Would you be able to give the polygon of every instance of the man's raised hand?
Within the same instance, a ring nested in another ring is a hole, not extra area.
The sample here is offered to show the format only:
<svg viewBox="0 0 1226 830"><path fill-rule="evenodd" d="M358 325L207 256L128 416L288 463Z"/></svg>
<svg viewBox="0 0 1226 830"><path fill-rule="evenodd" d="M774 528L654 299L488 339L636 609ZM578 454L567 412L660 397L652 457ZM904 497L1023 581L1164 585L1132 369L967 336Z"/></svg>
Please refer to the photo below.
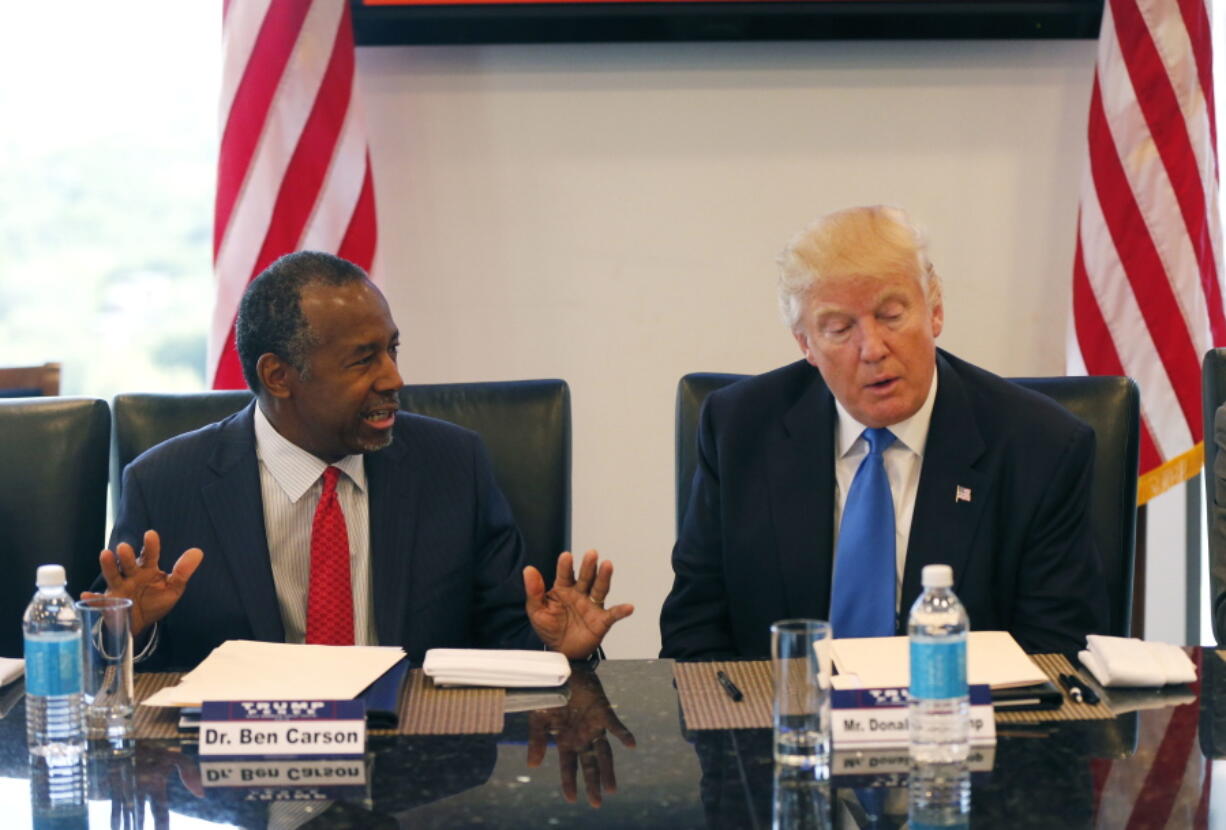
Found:
<svg viewBox="0 0 1226 830"><path fill-rule="evenodd" d="M547 647L562 653L570 659L582 659L593 653L614 623L630 615L634 610L631 604L622 604L606 609L604 603L610 590L613 565L607 560L599 564L596 550L588 550L584 556L576 579L572 555L565 551L558 557L554 585L546 592L543 577L535 567L529 566L524 571L527 616L535 631Z"/></svg>
<svg viewBox="0 0 1226 830"><path fill-rule="evenodd" d="M132 599L132 635L139 635L148 627L165 616L181 597L189 580L203 560L203 552L198 548L191 548L184 552L175 563L170 574L159 569L160 539L155 530L147 530L144 535L142 548L138 556L129 543L120 543L113 552L107 548L100 553L100 567L107 586L106 595ZM85 591L81 597L88 598L100 595Z"/></svg>

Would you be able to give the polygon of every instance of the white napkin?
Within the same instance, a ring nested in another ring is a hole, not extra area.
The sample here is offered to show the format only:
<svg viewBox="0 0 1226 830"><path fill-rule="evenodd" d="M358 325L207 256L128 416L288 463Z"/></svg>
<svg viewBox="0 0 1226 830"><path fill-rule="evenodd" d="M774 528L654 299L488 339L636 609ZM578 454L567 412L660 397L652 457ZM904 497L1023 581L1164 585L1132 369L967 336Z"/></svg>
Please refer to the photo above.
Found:
<svg viewBox="0 0 1226 830"><path fill-rule="evenodd" d="M1172 688L1131 689L1115 688L1105 694L1106 703L1114 715L1137 711L1178 706L1196 702L1197 696L1188 689L1176 686Z"/></svg>
<svg viewBox="0 0 1226 830"><path fill-rule="evenodd" d="M1178 646L1163 643L1147 642L1133 638L1112 637L1101 635L1088 635L1088 649L1079 653L1079 658L1103 687L1151 687L1192 682L1196 679L1195 665Z"/></svg>
<svg viewBox="0 0 1226 830"><path fill-rule="evenodd" d="M565 687L555 691L543 691L539 689L530 689L510 690L506 692L503 709L504 713L512 713L554 708L565 706L569 703L569 692Z"/></svg>
<svg viewBox="0 0 1226 830"><path fill-rule="evenodd" d="M425 674L441 685L455 685L505 687L554 687L562 685L570 677L570 666L565 656L559 653L546 651L481 649L436 649L428 650L422 667Z"/></svg>
<svg viewBox="0 0 1226 830"><path fill-rule="evenodd" d="M6 686L24 675L24 660L19 658L4 658L0 657L0 686Z"/></svg>

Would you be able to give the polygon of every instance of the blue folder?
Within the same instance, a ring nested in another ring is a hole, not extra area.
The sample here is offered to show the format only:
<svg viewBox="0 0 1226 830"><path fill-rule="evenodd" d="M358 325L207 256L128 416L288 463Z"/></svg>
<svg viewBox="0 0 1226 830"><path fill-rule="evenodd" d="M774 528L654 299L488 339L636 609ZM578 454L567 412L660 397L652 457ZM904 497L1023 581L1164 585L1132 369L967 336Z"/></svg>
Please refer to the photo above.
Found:
<svg viewBox="0 0 1226 830"><path fill-rule="evenodd" d="M409 672L410 664L407 655L392 666L358 695L358 699L363 700L366 705L366 720L369 728L392 729L397 727L399 706L404 684Z"/></svg>

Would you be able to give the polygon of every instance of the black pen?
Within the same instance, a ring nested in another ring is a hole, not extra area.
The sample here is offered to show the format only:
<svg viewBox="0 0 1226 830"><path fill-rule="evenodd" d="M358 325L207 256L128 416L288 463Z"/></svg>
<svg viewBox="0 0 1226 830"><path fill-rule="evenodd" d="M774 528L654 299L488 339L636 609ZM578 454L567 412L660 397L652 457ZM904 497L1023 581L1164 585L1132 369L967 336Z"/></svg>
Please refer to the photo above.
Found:
<svg viewBox="0 0 1226 830"><path fill-rule="evenodd" d="M1072 676L1062 673L1058 676L1061 684L1067 691L1071 699L1077 703L1085 703L1081 687Z"/></svg>
<svg viewBox="0 0 1226 830"><path fill-rule="evenodd" d="M1070 696L1077 702L1092 705L1098 704L1100 699L1096 692L1087 684L1076 675L1061 674L1061 682L1069 692Z"/></svg>
<svg viewBox="0 0 1226 830"><path fill-rule="evenodd" d="M725 692L730 699L735 702L740 702L743 698L743 693L722 670L718 670L716 674L717 679Z"/></svg>
<svg viewBox="0 0 1226 830"><path fill-rule="evenodd" d="M1096 692L1083 680L1079 676L1074 674L1070 677L1080 690L1083 699L1086 704L1094 705L1099 703L1100 699Z"/></svg>

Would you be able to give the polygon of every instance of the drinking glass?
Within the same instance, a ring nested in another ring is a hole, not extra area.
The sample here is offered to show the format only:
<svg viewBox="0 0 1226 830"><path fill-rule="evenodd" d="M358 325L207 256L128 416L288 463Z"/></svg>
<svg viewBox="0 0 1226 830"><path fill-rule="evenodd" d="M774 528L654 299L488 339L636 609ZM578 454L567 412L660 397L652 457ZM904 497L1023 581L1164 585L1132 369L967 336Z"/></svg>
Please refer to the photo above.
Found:
<svg viewBox="0 0 1226 830"><path fill-rule="evenodd" d="M114 753L124 753L132 750L132 717L134 709L131 621L130 616L132 603L130 599L104 596L82 600L76 603L83 623L83 691L86 733L91 742L91 749L97 749L95 742L104 742L104 748Z"/></svg>
<svg viewBox="0 0 1226 830"><path fill-rule="evenodd" d="M828 777L821 776L816 768L774 764L772 800L772 830L832 830L831 785Z"/></svg>
<svg viewBox="0 0 1226 830"><path fill-rule="evenodd" d="M770 628L775 686L773 715L774 737L774 759L779 764L816 769L821 776L828 776L830 748L830 661L829 650L831 635L830 623L809 619L792 619L775 622Z"/></svg>

